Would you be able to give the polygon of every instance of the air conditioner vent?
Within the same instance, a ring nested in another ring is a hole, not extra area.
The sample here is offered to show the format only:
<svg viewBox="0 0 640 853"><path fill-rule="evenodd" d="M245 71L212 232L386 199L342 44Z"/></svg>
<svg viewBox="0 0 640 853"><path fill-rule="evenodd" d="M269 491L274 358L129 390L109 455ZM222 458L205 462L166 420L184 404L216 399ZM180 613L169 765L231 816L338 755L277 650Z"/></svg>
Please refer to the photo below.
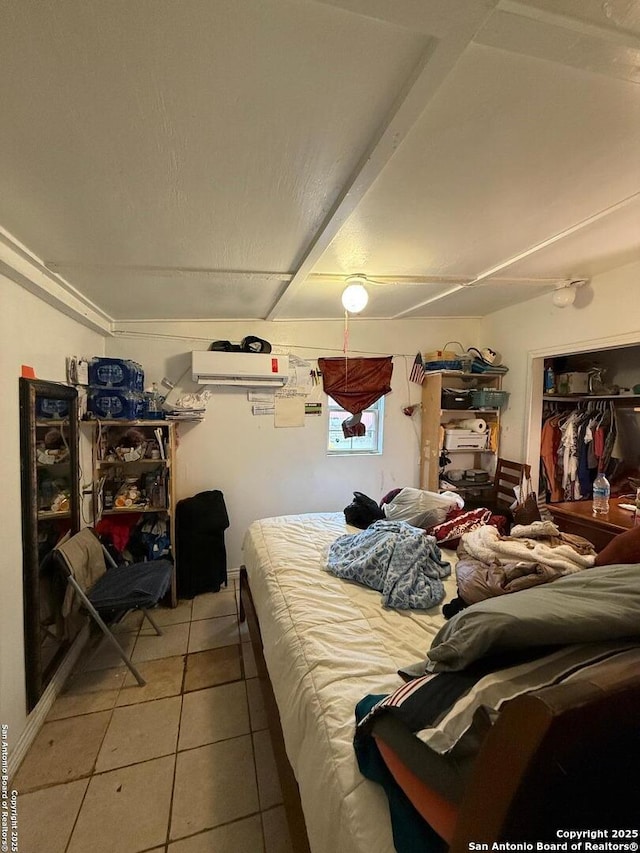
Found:
<svg viewBox="0 0 640 853"><path fill-rule="evenodd" d="M288 356L269 354L226 352L207 351L192 351L192 377L195 382L204 385L253 387L281 387L289 380L289 361Z"/></svg>

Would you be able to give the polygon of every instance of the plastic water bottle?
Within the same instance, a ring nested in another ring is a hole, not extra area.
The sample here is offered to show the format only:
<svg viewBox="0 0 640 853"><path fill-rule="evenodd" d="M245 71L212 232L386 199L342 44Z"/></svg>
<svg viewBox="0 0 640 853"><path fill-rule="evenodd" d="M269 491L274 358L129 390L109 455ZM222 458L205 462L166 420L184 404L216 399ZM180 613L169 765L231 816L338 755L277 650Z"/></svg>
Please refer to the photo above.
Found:
<svg viewBox="0 0 640 853"><path fill-rule="evenodd" d="M162 412L159 397L159 393L157 383L153 382L150 390L146 392L147 404L147 410L146 417L153 420L162 418Z"/></svg>
<svg viewBox="0 0 640 853"><path fill-rule="evenodd" d="M555 393L555 376L553 368L549 365L544 371L544 394L549 395Z"/></svg>
<svg viewBox="0 0 640 853"><path fill-rule="evenodd" d="M610 483L602 472L599 472L593 484L593 498L592 511L595 515L609 513Z"/></svg>

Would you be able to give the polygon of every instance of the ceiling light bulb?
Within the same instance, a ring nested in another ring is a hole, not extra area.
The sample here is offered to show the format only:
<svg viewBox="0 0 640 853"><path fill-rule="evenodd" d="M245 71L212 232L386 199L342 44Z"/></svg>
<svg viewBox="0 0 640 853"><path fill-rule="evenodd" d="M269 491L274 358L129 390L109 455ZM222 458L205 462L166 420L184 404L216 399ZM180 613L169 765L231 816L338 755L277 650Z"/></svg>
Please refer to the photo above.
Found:
<svg viewBox="0 0 640 853"><path fill-rule="evenodd" d="M343 292L341 298L342 304L347 311L351 313L359 313L364 309L368 302L368 293L365 287L361 284L349 284Z"/></svg>
<svg viewBox="0 0 640 853"><path fill-rule="evenodd" d="M562 286L554 291L552 297L552 302L556 307L563 308L573 304L576 297L576 290L574 286L570 284L571 285Z"/></svg>
<svg viewBox="0 0 640 853"><path fill-rule="evenodd" d="M362 274L355 274L347 277L345 281L345 285L358 284L365 286L368 282L366 276Z"/></svg>

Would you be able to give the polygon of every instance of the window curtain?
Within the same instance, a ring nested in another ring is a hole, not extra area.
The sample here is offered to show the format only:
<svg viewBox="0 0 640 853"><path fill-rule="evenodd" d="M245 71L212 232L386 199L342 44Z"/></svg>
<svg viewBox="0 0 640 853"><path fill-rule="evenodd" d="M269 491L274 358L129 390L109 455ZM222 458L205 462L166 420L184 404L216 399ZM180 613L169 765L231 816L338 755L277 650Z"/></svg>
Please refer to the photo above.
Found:
<svg viewBox="0 0 640 853"><path fill-rule="evenodd" d="M391 378L393 370L392 356L371 358L354 358L342 357L318 359L318 365L322 375L324 391L353 416L342 424L345 437L361 436L365 434L365 428L361 421L362 412L383 396L391 391Z"/></svg>

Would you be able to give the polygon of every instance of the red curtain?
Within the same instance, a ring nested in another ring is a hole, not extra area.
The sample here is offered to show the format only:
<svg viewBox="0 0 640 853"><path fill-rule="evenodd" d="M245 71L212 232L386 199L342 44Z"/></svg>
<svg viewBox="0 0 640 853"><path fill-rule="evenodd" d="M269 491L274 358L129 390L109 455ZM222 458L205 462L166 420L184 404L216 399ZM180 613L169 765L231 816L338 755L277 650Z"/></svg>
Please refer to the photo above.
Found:
<svg viewBox="0 0 640 853"><path fill-rule="evenodd" d="M324 392L335 400L340 406L353 415L357 415L384 395L391 391L391 378L393 369L392 356L371 358L351 358L339 357L318 359L318 365L322 375Z"/></svg>

